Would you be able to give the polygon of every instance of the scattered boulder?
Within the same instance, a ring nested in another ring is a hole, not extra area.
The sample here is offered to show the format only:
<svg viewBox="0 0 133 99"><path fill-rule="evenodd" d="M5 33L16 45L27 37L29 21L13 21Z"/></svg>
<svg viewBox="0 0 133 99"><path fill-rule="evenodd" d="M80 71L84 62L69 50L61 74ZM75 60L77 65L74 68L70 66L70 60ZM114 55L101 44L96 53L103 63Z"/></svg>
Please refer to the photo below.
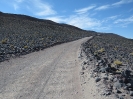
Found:
<svg viewBox="0 0 133 99"><path fill-rule="evenodd" d="M94 72L98 72L99 70L99 68L97 67L92 71Z"/></svg>
<svg viewBox="0 0 133 99"><path fill-rule="evenodd" d="M82 70L86 70L85 66L82 66Z"/></svg>
<svg viewBox="0 0 133 99"><path fill-rule="evenodd" d="M122 82L121 84L118 80L117 82L115 82L113 87L116 89L121 89L122 87Z"/></svg>
<svg viewBox="0 0 133 99"><path fill-rule="evenodd" d="M102 78L96 77L95 80L95 82L99 82L101 79Z"/></svg>
<svg viewBox="0 0 133 99"><path fill-rule="evenodd" d="M126 90L129 88L126 86L124 86L123 89Z"/></svg>
<svg viewBox="0 0 133 99"><path fill-rule="evenodd" d="M111 95L111 91L106 91L106 90L101 94L106 96Z"/></svg>
<svg viewBox="0 0 133 99"><path fill-rule="evenodd" d="M108 67L103 67L98 70L103 73L111 71L110 70L110 68Z"/></svg>
<svg viewBox="0 0 133 99"><path fill-rule="evenodd" d="M123 71L122 71L121 75L126 78L129 78L131 71L129 70L125 70Z"/></svg>
<svg viewBox="0 0 133 99"><path fill-rule="evenodd" d="M127 87L131 87L131 83L127 83L126 85Z"/></svg>
<svg viewBox="0 0 133 99"><path fill-rule="evenodd" d="M132 89L133 87L133 80L128 81L130 82L131 86Z"/></svg>
<svg viewBox="0 0 133 99"><path fill-rule="evenodd" d="M106 68L104 67L103 67L98 71L104 73L106 72Z"/></svg>
<svg viewBox="0 0 133 99"><path fill-rule="evenodd" d="M120 90L116 89L115 91L114 89L114 92L119 94L122 93Z"/></svg>
<svg viewBox="0 0 133 99"><path fill-rule="evenodd" d="M116 77L112 80L115 82L119 81L118 80Z"/></svg>
<svg viewBox="0 0 133 99"><path fill-rule="evenodd" d="M108 76L104 76L103 78L104 80L108 80Z"/></svg>
<svg viewBox="0 0 133 99"><path fill-rule="evenodd" d="M84 61L83 64L84 65L86 65L88 63Z"/></svg>
<svg viewBox="0 0 133 99"><path fill-rule="evenodd" d="M85 72L80 72L81 75L85 74L83 73Z"/></svg>
<svg viewBox="0 0 133 99"><path fill-rule="evenodd" d="M124 96L120 95L119 98L120 99L124 99Z"/></svg>
<svg viewBox="0 0 133 99"><path fill-rule="evenodd" d="M130 91L130 96L133 96L133 91Z"/></svg>
<svg viewBox="0 0 133 99"><path fill-rule="evenodd" d="M103 60L98 60L99 65L101 63L103 63Z"/></svg>

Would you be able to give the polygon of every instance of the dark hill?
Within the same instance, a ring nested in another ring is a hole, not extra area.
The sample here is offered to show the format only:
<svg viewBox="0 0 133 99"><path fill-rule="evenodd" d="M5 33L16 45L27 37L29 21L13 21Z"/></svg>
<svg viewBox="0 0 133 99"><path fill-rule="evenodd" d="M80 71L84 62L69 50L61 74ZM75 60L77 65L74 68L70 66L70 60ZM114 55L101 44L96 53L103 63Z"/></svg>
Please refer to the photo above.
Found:
<svg viewBox="0 0 133 99"><path fill-rule="evenodd" d="M65 24L61 24L48 20L39 19L32 17L24 15L11 14L5 13L0 12L0 62L5 60L8 59L9 59L9 57L26 54L42 49L46 48L47 47L52 46L59 43L67 42L71 41L88 36L95 35L96 33L97 32L87 31L83 30L74 26L69 25Z"/></svg>

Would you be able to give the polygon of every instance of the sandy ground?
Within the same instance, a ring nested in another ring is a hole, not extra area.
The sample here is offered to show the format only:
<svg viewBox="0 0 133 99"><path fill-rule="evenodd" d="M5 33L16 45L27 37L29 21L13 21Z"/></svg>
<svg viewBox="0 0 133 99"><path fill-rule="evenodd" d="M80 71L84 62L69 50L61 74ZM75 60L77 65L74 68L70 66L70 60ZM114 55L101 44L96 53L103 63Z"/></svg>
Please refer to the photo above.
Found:
<svg viewBox="0 0 133 99"><path fill-rule="evenodd" d="M79 40L63 44L48 48L42 51L36 52L26 55L19 57L21 58L12 59L8 62L6 61L2 63L0 63L0 99L105 99L100 97L99 96L97 90L96 83L95 85L94 79L89 79L89 72L87 72L84 76L80 74L81 70L81 64L83 60L82 61L79 57L80 53L80 47L82 43L86 41L91 38L87 37L89 38L84 38Z"/></svg>

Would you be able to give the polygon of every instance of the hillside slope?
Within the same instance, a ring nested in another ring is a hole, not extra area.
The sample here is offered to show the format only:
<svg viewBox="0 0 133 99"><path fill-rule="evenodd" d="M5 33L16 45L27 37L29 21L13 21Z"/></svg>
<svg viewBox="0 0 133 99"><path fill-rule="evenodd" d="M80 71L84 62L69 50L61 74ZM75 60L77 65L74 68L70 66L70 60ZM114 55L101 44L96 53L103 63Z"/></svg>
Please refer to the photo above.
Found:
<svg viewBox="0 0 133 99"><path fill-rule="evenodd" d="M48 20L39 19L24 15L10 14L0 12L0 62L5 60L9 58L14 56L26 54L31 52L46 48L47 47L60 43L71 41L88 36L95 35L96 33L97 32L90 31L86 31L70 25L64 24L59 24L52 21Z"/></svg>

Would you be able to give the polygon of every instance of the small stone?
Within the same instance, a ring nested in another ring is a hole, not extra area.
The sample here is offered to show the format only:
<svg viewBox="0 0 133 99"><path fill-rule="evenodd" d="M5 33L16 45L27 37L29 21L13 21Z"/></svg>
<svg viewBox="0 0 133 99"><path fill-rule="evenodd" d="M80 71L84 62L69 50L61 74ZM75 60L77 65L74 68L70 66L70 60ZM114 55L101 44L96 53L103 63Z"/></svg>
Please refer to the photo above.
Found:
<svg viewBox="0 0 133 99"><path fill-rule="evenodd" d="M96 63L96 66L99 66L99 63Z"/></svg>
<svg viewBox="0 0 133 99"><path fill-rule="evenodd" d="M85 74L83 73L85 72L80 72L81 75Z"/></svg>
<svg viewBox="0 0 133 99"><path fill-rule="evenodd" d="M108 77L107 76L102 78L105 80L108 80Z"/></svg>
<svg viewBox="0 0 133 99"><path fill-rule="evenodd" d="M126 86L122 88L125 90L127 90L129 88Z"/></svg>
<svg viewBox="0 0 133 99"><path fill-rule="evenodd" d="M133 80L130 80L131 87L133 88Z"/></svg>
<svg viewBox="0 0 133 99"><path fill-rule="evenodd" d="M97 77L95 80L95 82L98 82L102 79L98 77Z"/></svg>
<svg viewBox="0 0 133 99"><path fill-rule="evenodd" d="M123 93L119 90L117 90L117 93Z"/></svg>
<svg viewBox="0 0 133 99"><path fill-rule="evenodd" d="M119 99L124 99L124 97L123 96L119 96Z"/></svg>
<svg viewBox="0 0 133 99"><path fill-rule="evenodd" d="M113 75L113 73L108 73L111 75Z"/></svg>
<svg viewBox="0 0 133 99"><path fill-rule="evenodd" d="M83 65L82 70L85 70L85 67Z"/></svg>
<svg viewBox="0 0 133 99"><path fill-rule="evenodd" d="M121 83L117 81L117 82L114 83L114 87L117 89L120 89L122 87L122 83Z"/></svg>
<svg viewBox="0 0 133 99"><path fill-rule="evenodd" d="M98 63L103 63L103 60L99 60Z"/></svg>
<svg viewBox="0 0 133 99"><path fill-rule="evenodd" d="M105 93L104 91L102 95L109 96L107 95L111 95L111 92L109 91L105 91Z"/></svg>
<svg viewBox="0 0 133 99"><path fill-rule="evenodd" d="M131 87L131 83L127 83L127 85L126 83L127 87Z"/></svg>
<svg viewBox="0 0 133 99"><path fill-rule="evenodd" d="M131 72L130 70L125 70L123 71L122 72L122 76L125 77L129 77Z"/></svg>
<svg viewBox="0 0 133 99"><path fill-rule="evenodd" d="M83 64L84 65L86 65L88 63L84 61Z"/></svg>
<svg viewBox="0 0 133 99"><path fill-rule="evenodd" d="M125 93L127 94L131 94L130 93L127 89Z"/></svg>
<svg viewBox="0 0 133 99"><path fill-rule="evenodd" d="M118 82L116 81L119 79L115 78L113 80L114 82Z"/></svg>
<svg viewBox="0 0 133 99"><path fill-rule="evenodd" d="M114 87L110 84L108 84L108 88L111 92L113 88Z"/></svg>
<svg viewBox="0 0 133 99"><path fill-rule="evenodd" d="M90 76L92 79L94 77L92 73Z"/></svg>
<svg viewBox="0 0 133 99"><path fill-rule="evenodd" d="M92 71L94 72L98 72L98 68L96 68Z"/></svg>
<svg viewBox="0 0 133 99"><path fill-rule="evenodd" d="M109 76L109 80L112 81L114 80L114 77L113 76Z"/></svg>
<svg viewBox="0 0 133 99"><path fill-rule="evenodd" d="M133 96L133 91L130 91L130 96Z"/></svg>
<svg viewBox="0 0 133 99"><path fill-rule="evenodd" d="M94 59L90 58L90 62L91 61Z"/></svg>
<svg viewBox="0 0 133 99"><path fill-rule="evenodd" d="M119 95L117 94L114 95L116 96L114 97L119 98Z"/></svg>
<svg viewBox="0 0 133 99"><path fill-rule="evenodd" d="M107 72L106 71L106 68L101 68L99 71L103 73Z"/></svg>
<svg viewBox="0 0 133 99"><path fill-rule="evenodd" d="M116 89L115 91L114 89L114 92L119 94L122 93L120 90Z"/></svg>
<svg viewBox="0 0 133 99"><path fill-rule="evenodd" d="M128 88L130 92L131 90L132 92L132 88Z"/></svg>

